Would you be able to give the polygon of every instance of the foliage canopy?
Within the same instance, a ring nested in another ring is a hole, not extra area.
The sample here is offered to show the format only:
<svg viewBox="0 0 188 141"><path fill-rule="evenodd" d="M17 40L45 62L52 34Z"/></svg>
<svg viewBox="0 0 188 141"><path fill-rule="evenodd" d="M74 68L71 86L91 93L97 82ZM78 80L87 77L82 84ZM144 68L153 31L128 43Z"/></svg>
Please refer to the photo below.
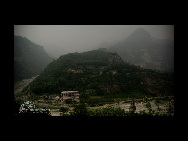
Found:
<svg viewBox="0 0 188 141"><path fill-rule="evenodd" d="M38 77L26 87L24 91L28 91L39 95L42 93L47 93L51 94L56 93L60 93L61 91L76 90L83 94L96 95L102 96L120 93L124 93L128 96L135 92L141 94L149 94L154 96L165 95L173 95L174 89L174 74L169 72L161 72L149 69L144 69L137 66L131 65L129 63L125 63L116 53L107 52L99 50L95 50L82 53L71 53L61 56L56 60L50 63Z"/></svg>

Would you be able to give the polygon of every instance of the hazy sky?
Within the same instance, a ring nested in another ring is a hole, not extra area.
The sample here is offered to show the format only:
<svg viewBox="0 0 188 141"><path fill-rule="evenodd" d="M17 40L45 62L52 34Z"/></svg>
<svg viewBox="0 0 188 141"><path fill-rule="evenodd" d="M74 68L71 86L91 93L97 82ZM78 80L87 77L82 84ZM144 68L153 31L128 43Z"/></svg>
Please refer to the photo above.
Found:
<svg viewBox="0 0 188 141"><path fill-rule="evenodd" d="M61 50L61 49L68 52L79 52L91 50L95 48L96 49L101 45L106 43L107 44L112 44L126 38L139 27L143 27L146 30L153 36L160 39L164 38L168 38L174 41L174 26L172 25L15 25L14 28L14 35L19 35L27 38L31 41L35 43L44 47L44 49L51 50Z"/></svg>

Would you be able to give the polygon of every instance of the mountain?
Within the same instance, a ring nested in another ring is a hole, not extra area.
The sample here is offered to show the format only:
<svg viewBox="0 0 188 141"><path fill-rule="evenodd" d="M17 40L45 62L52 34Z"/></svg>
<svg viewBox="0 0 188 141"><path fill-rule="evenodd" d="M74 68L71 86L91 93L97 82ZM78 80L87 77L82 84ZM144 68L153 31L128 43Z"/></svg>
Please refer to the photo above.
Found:
<svg viewBox="0 0 188 141"><path fill-rule="evenodd" d="M14 36L14 82L24 79L30 78L37 75L41 73L46 66L46 65L52 61L52 58L47 54L42 46L37 45L26 38L24 37L18 36Z"/></svg>
<svg viewBox="0 0 188 141"><path fill-rule="evenodd" d="M162 71L174 71L174 42L168 39L157 39L151 36L149 32L142 28L139 28L131 34L128 38L106 49L109 51L118 53L122 58L123 60L132 64L151 69L154 69Z"/></svg>
<svg viewBox="0 0 188 141"><path fill-rule="evenodd" d="M129 63L125 63L120 56L116 53L108 52L101 50L94 50L90 51L81 53L71 53L61 56L56 60L47 65L47 66L41 74L25 88L23 92L27 93L31 93L39 95L44 94L60 94L61 91L70 91L74 90L78 91L82 94L99 95L103 95L122 94L128 96L135 94L146 95L160 96L158 95L173 95L174 86L174 82L173 73L156 72L156 71L148 69L143 69L138 66L130 65Z"/></svg>
<svg viewBox="0 0 188 141"><path fill-rule="evenodd" d="M147 42L152 40L152 38L149 32L143 29L143 28L139 28L127 38L126 41L131 42L141 42L146 41Z"/></svg>

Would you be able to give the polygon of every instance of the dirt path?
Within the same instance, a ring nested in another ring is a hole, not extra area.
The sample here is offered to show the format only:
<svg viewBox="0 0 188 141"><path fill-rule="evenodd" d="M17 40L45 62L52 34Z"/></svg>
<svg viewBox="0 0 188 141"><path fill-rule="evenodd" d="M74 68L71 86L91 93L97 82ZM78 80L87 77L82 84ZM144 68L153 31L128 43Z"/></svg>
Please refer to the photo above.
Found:
<svg viewBox="0 0 188 141"><path fill-rule="evenodd" d="M23 89L25 87L35 79L38 75L37 76L27 79L25 79L15 83L14 86L14 93L15 95L21 92Z"/></svg>
<svg viewBox="0 0 188 141"><path fill-rule="evenodd" d="M50 112L51 116L60 116L60 114L59 109L51 109Z"/></svg>

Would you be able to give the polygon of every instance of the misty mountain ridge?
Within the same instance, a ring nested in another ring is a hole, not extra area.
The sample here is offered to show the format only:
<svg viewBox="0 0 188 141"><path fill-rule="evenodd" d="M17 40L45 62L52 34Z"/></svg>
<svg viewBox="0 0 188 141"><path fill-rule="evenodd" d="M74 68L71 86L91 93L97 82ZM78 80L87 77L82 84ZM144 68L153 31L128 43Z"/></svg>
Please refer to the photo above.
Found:
<svg viewBox="0 0 188 141"><path fill-rule="evenodd" d="M137 42L142 41L140 42L146 41L147 41L147 42L152 40L152 38L149 32L143 29L143 28L139 28L131 34L126 40L128 42Z"/></svg>
<svg viewBox="0 0 188 141"><path fill-rule="evenodd" d="M104 48L102 49L106 48L108 52L109 51L115 52L122 57L123 60L127 62L136 65L140 65L138 66L151 69L155 69L161 71L174 71L174 42L169 39L159 39L152 36L151 35L148 31L141 27L137 29L129 36L121 41L109 41L111 42L105 41L99 44L99 46L93 49ZM62 55L64 55L68 53L81 52L92 50L92 49L83 49L85 50L73 49L71 51L71 47L67 47L63 45L60 47L51 48L51 46L47 47L45 45L45 49L52 58L56 59L60 57Z"/></svg>
<svg viewBox="0 0 188 141"><path fill-rule="evenodd" d="M168 38L161 39L157 38L156 38L152 36L151 35L148 31L141 27L137 29L127 38L124 40L128 41L133 42L131 41L136 42L142 41L141 42L147 41L148 42L153 41L151 42L156 42L164 44L171 44L174 42Z"/></svg>
<svg viewBox="0 0 188 141"><path fill-rule="evenodd" d="M158 39L154 37L151 36L149 32L142 28L138 28L135 32L132 33L129 37L118 43L112 46L107 48L108 51L116 52L117 54L121 56L123 60L132 64L151 69L154 69L162 71L173 71L174 69L174 42L169 39Z"/></svg>
<svg viewBox="0 0 188 141"><path fill-rule="evenodd" d="M14 81L18 81L24 79L30 78L32 77L40 74L46 66L46 65L52 61L52 59L46 52L43 47L32 42L28 39L25 37L19 36L15 36L14 34Z"/></svg>

